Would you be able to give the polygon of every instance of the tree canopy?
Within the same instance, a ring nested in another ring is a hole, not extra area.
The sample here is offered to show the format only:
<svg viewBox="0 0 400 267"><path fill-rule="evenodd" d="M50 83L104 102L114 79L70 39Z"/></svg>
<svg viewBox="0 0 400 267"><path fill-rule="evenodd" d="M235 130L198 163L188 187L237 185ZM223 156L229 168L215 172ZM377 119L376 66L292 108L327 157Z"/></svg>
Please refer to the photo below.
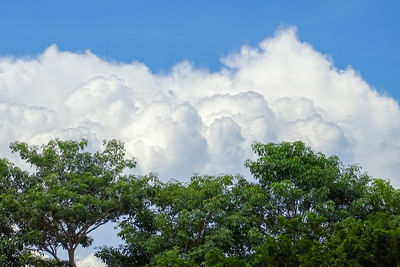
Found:
<svg viewBox="0 0 400 267"><path fill-rule="evenodd" d="M253 149L257 156L255 160L249 160L244 163L257 181L253 183L243 178L229 175L215 176L194 176L187 185L174 181L157 185L142 216L133 216L120 223L122 230L119 234L127 243L119 248L105 248L96 254L110 266L148 265L153 266L355 266L393 266L399 264L400 243L399 191L395 189L386 181L371 178L362 172L358 165L345 166L337 156L326 157L323 153L316 153L302 142L284 143L278 144L254 144Z"/></svg>
<svg viewBox="0 0 400 267"><path fill-rule="evenodd" d="M118 247L104 246L95 254L109 266L395 266L400 264L400 191L384 180L371 178L356 165L347 166L337 157L314 152L310 147L301 142L285 142L278 144L255 143L252 148L256 155L255 159L246 161L245 165L254 177L254 181L228 174L213 176L195 174L187 184L174 180L162 183L155 175L135 176L125 174L123 170L135 167L134 159L126 159L123 142L114 140L106 141L101 152L90 153L86 149L87 141L63 141L56 139L40 147L14 142L10 148L31 166L31 171L23 171L5 159L0 161L0 228L0 263L9 262L13 267L29 263L34 266L61 265L66 263L57 257L57 248L63 248L69 252L68 265L74 266L74 251L78 245L89 246L92 240L89 235L93 230L110 221L118 221L120 228L119 236L126 242ZM32 254L34 250L52 255L53 261L44 261Z"/></svg>
<svg viewBox="0 0 400 267"><path fill-rule="evenodd" d="M32 172L22 172L14 167L10 169L16 173L11 180L6 177L3 179L11 183L9 191L4 195L4 199L9 199L7 208L12 211L14 227L18 229L18 234L24 242L25 246L50 254L58 265L64 263L57 255L59 247L68 251L68 266L75 266L74 252L79 245L86 247L93 241L89 234L103 224L116 219L134 206L134 203L127 203L124 198L125 195L135 195L141 185L141 180L123 174L124 169L136 167L134 159L125 159L125 150L122 142L114 140L104 142L104 149L100 152L91 153L86 150L87 141L63 141L56 139L41 147L33 146L20 142L15 142L10 145L13 152L19 153L20 157L30 165Z"/></svg>

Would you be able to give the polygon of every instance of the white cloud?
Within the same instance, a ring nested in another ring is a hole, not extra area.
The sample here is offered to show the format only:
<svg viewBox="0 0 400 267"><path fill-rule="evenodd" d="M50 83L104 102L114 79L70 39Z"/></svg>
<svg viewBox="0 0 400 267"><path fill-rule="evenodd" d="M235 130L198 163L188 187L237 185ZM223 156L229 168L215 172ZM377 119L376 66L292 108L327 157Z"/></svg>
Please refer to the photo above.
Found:
<svg viewBox="0 0 400 267"><path fill-rule="evenodd" d="M127 141L127 149L138 158L139 168L145 172L155 170L167 176L185 179L182 173L188 175L196 171L201 170L208 160L207 151L208 150L207 141L201 132L203 125L199 116L196 110L191 104L187 103L177 104L171 101L165 100L154 100L151 104L145 107L135 116L130 125L122 130L122 139Z"/></svg>
<svg viewBox="0 0 400 267"><path fill-rule="evenodd" d="M94 254L89 254L89 255L82 259L77 261L76 262L77 267L101 267L106 266L100 259L94 256Z"/></svg>
<svg viewBox="0 0 400 267"><path fill-rule="evenodd" d="M359 163L373 176L391 179L396 186L400 186L400 111L398 103L390 97L379 94L351 68L337 69L329 56L319 53L309 44L299 41L294 28L280 29L276 35L261 42L258 47L244 46L240 52L229 55L222 60L226 67L216 72L198 69L186 60L173 67L170 73L154 74L144 64L136 62L125 64L103 60L90 52L76 53L61 51L55 46L51 46L42 54L34 58L20 58L0 57L0 155L9 156L9 142L18 139L35 143L43 143L53 137L90 139L95 149L102 139L117 138L125 141L129 154L137 158L140 172L157 171L163 179L172 178L185 180L193 173L247 173L243 166L243 161L252 156L250 146L253 141L272 142L302 139L316 150L331 154L337 154L348 163Z"/></svg>

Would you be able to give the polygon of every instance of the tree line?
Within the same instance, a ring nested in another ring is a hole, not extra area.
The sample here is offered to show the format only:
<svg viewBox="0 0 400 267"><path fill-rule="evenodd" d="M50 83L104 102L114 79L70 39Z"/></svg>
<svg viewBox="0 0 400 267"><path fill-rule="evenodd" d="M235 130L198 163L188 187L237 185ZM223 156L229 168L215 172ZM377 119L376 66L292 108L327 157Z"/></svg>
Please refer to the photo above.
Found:
<svg viewBox="0 0 400 267"><path fill-rule="evenodd" d="M153 174L141 176L128 174L136 165L135 159L126 159L124 144L117 140L104 141L104 150L93 153L87 151L87 140L76 141L55 139L42 146L31 146L23 142L15 142L10 145L11 150L30 166L28 171L21 169L7 159L0 159L0 266L75 266L75 251L78 246L89 247L93 241L90 233L107 222L117 222L120 228L119 235L125 242L118 247L103 246L95 253L107 266L372 266L396 266L400 264L400 191L396 189L386 180L370 178L358 165L345 166L337 156L328 157L321 153L317 153L302 142L285 142L278 144L253 143L255 159L246 161L245 165L253 176L253 182L242 177L228 174L214 176L194 175L187 184L173 180L162 182ZM58 256L59 248L68 251L68 260L62 259ZM50 259L41 257L41 252L50 255Z"/></svg>

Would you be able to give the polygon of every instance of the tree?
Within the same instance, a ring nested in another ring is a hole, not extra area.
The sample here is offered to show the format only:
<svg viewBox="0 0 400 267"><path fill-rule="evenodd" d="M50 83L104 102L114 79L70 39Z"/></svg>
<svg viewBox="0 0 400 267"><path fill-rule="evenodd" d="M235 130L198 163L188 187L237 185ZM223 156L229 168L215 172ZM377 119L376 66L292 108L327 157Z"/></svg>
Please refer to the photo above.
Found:
<svg viewBox="0 0 400 267"><path fill-rule="evenodd" d="M25 187L25 185L27 174L16 167L6 159L0 159L0 266L23 266L27 265L36 266L55 266L55 262L41 257L26 245L18 228L15 222L16 220L15 206L13 204L15 195L18 194L17 189Z"/></svg>
<svg viewBox="0 0 400 267"><path fill-rule="evenodd" d="M240 223L240 219L233 214L234 210L232 199L232 187L235 177L228 175L220 176L194 176L188 184L172 181L165 183L158 182L153 188L153 193L148 204L148 209L135 214L119 225L122 229L119 235L128 243L119 249L104 248L97 255L110 265L117 266L143 266L147 264L151 266L197 266L204 263L207 259L212 260L211 252L215 254L219 248L228 255L234 253L231 249L233 245L235 233L229 229L229 224Z"/></svg>
<svg viewBox="0 0 400 267"><path fill-rule="evenodd" d="M255 161L248 160L245 164L256 179L268 198L269 210L266 215L270 224L282 216L288 219L306 215L311 212L325 217L330 225L350 215L357 200L361 198L367 188L371 178L362 172L360 167L356 165L345 167L337 156L326 157L323 153L314 153L310 147L299 141L294 143L286 142L279 144L267 144L255 143L252 148L258 157Z"/></svg>
<svg viewBox="0 0 400 267"><path fill-rule="evenodd" d="M373 219L372 215L381 212L393 213L399 210L400 194L388 184L380 180L373 180L361 171L360 166L352 165L347 167L335 156L327 157L321 153L316 153L302 142L284 143L278 144L254 144L253 149L257 156L255 160L248 160L245 164L250 170L257 182L253 183L241 177L234 177L229 175L217 176L194 176L189 183L170 182L154 184L147 207L121 223L121 230L119 234L127 244L118 248L105 248L97 254L111 266L145 265L196 266L324 266L341 263L352 264L353 258L348 261L338 261L344 256L335 246L347 238L352 239L349 233L355 232L339 229L347 229L346 221L359 220L366 227L379 227L365 221ZM385 251L396 248L397 230L386 234L379 230L376 235L385 238L389 236L390 243ZM397 225L392 217L381 229L385 231ZM397 262L396 258L390 257L389 263ZM377 247L375 240L370 247Z"/></svg>
<svg viewBox="0 0 400 267"><path fill-rule="evenodd" d="M15 222L24 241L28 245L51 255L58 264L62 262L56 253L60 247L68 251L68 266L75 266L74 252L79 245L86 247L91 244L92 240L89 234L102 225L110 221L114 221L128 209L140 204L140 198L135 199L134 203L128 203L127 199L132 202L133 196L140 195L140 189L146 181L132 176L124 175L124 170L134 168L136 163L133 159L125 159L125 151L123 142L113 140L104 142L104 151L91 153L86 150L87 141L64 141L55 139L40 147L32 146L22 142L15 142L10 145L13 152L19 153L20 157L31 166L32 171L25 176L22 182L14 184L12 189L16 197L12 199Z"/></svg>
<svg viewBox="0 0 400 267"><path fill-rule="evenodd" d="M323 250L326 241L334 230L335 224L349 217L356 216L359 201L363 198L369 187L370 177L361 172L361 167L354 165L346 167L337 156L326 157L323 153L316 153L308 146L301 142L284 142L280 144L267 144L255 143L252 148L258 157L254 160L248 160L245 164L256 179L267 201L264 206L263 217L263 224L258 228L264 238L262 245L255 247L255 263L264 265L287 266L299 266L312 253L312 262L308 261L308 265L324 265L324 257L315 252Z"/></svg>
<svg viewBox="0 0 400 267"><path fill-rule="evenodd" d="M379 213L369 215L366 220L357 219L350 217L335 225L335 231L327 242L325 254L336 266L398 266L400 263L400 215L390 214L386 212L377 212Z"/></svg>
<svg viewBox="0 0 400 267"><path fill-rule="evenodd" d="M10 198L10 190L12 190L12 184L16 182L19 178L23 174L9 162L5 159L0 159L0 265L5 266L16 266L24 264L24 256L30 255L28 251L24 248L24 244L18 238L16 229L13 227L12 212L8 207L8 203Z"/></svg>

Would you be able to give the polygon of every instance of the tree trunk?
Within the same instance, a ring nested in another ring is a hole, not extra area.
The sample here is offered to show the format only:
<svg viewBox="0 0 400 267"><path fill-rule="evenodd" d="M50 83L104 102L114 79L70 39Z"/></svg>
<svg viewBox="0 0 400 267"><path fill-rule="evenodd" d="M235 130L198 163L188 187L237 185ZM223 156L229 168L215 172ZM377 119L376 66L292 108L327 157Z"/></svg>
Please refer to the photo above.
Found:
<svg viewBox="0 0 400 267"><path fill-rule="evenodd" d="M74 254L75 250L74 248L70 248L68 249L69 263L69 267L76 267L74 259Z"/></svg>

